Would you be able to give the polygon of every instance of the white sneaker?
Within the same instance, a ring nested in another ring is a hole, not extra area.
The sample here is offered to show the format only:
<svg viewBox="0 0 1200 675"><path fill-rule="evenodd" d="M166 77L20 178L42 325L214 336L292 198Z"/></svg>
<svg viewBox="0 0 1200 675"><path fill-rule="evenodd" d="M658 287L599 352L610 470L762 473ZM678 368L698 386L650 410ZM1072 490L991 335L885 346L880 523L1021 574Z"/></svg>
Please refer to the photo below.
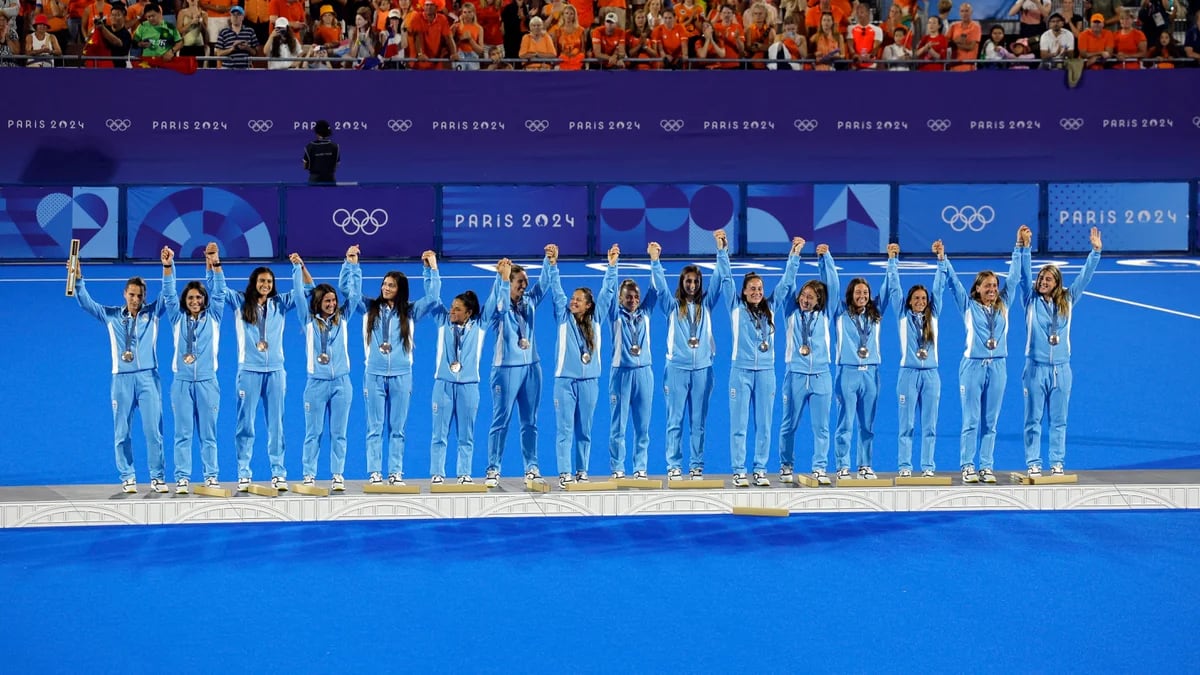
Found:
<svg viewBox="0 0 1200 675"><path fill-rule="evenodd" d="M1056 464L1051 467L1051 476L1061 476L1065 475L1064 469L1061 464Z"/></svg>
<svg viewBox="0 0 1200 675"><path fill-rule="evenodd" d="M137 492L136 480L131 478L123 481L121 486L123 492L129 494L133 494Z"/></svg>
<svg viewBox="0 0 1200 675"><path fill-rule="evenodd" d="M912 476L912 470L907 468L899 470L899 477L907 478Z"/></svg>
<svg viewBox="0 0 1200 675"><path fill-rule="evenodd" d="M779 478L780 482L786 484L792 484L794 481L793 467L785 465L781 467Z"/></svg>
<svg viewBox="0 0 1200 675"><path fill-rule="evenodd" d="M966 465L961 468L962 481L964 484L979 483L979 477L973 465Z"/></svg>
<svg viewBox="0 0 1200 675"><path fill-rule="evenodd" d="M406 484L403 480L402 475L398 474L390 474L388 480L388 486L403 486Z"/></svg>
<svg viewBox="0 0 1200 675"><path fill-rule="evenodd" d="M849 479L851 474L849 468L839 468L836 473L836 477L838 480Z"/></svg>
<svg viewBox="0 0 1200 675"><path fill-rule="evenodd" d="M732 485L735 487L749 487L749 482L745 473L735 473L732 477Z"/></svg>
<svg viewBox="0 0 1200 675"><path fill-rule="evenodd" d="M648 476L646 471L639 470L634 472L633 477L636 480L648 480Z"/></svg>
<svg viewBox="0 0 1200 675"><path fill-rule="evenodd" d="M381 485L383 482L382 476L380 472L372 472L368 479L368 483L372 485Z"/></svg>
<svg viewBox="0 0 1200 675"><path fill-rule="evenodd" d="M182 478L177 481L175 493L178 494L188 494L190 490L190 483L188 478Z"/></svg>
<svg viewBox="0 0 1200 675"><path fill-rule="evenodd" d="M979 478L981 482L989 484L995 484L997 480L992 469L984 468L979 471Z"/></svg>
<svg viewBox="0 0 1200 675"><path fill-rule="evenodd" d="M238 483L237 492L247 492L252 480L248 478L239 478Z"/></svg>
<svg viewBox="0 0 1200 675"><path fill-rule="evenodd" d="M568 473L560 473L558 482L560 489L566 490L568 485L574 483L575 479ZM527 480L531 480L528 474L527 476Z"/></svg>
<svg viewBox="0 0 1200 675"><path fill-rule="evenodd" d="M576 482L585 483L590 481L588 474L584 471L580 471L576 473L575 478Z"/></svg>
<svg viewBox="0 0 1200 675"><path fill-rule="evenodd" d="M1027 476L1030 478L1036 478L1041 477L1042 473L1040 465L1035 464L1035 465L1029 467L1028 469Z"/></svg>
<svg viewBox="0 0 1200 675"><path fill-rule="evenodd" d="M703 468L695 468L690 470L689 475L691 480L704 480L703 472Z"/></svg>
<svg viewBox="0 0 1200 675"><path fill-rule="evenodd" d="M158 493L167 493L168 489L166 483L162 479L152 478L150 483L151 487L151 491Z"/></svg>
<svg viewBox="0 0 1200 675"><path fill-rule="evenodd" d="M680 468L670 468L667 473L667 477L669 481L673 481L682 480L682 472Z"/></svg>
<svg viewBox="0 0 1200 675"><path fill-rule="evenodd" d="M498 470L489 469L486 473L485 482L486 487L491 488L498 486L500 475Z"/></svg>
<svg viewBox="0 0 1200 675"><path fill-rule="evenodd" d="M545 482L537 467L532 467L525 473L525 480L528 482L541 483Z"/></svg>
<svg viewBox="0 0 1200 675"><path fill-rule="evenodd" d="M616 471L611 474L611 480L620 480L625 478L626 474L622 471Z"/></svg>
<svg viewBox="0 0 1200 675"><path fill-rule="evenodd" d="M341 474L334 474L332 478L332 483L331 487L333 491L338 492L345 491L345 485L344 476Z"/></svg>
<svg viewBox="0 0 1200 675"><path fill-rule="evenodd" d="M286 478L282 477L273 477L271 483L273 488L279 491L288 491L289 487Z"/></svg>
<svg viewBox="0 0 1200 675"><path fill-rule="evenodd" d="M474 484L471 476L469 475L458 476L458 483L466 485L467 484Z"/></svg>
<svg viewBox="0 0 1200 675"><path fill-rule="evenodd" d="M220 483L217 477L213 476L205 478L204 482L204 486L208 488L216 489L220 489L221 487Z"/></svg>
<svg viewBox="0 0 1200 675"><path fill-rule="evenodd" d="M303 477L302 485L306 486L315 486L315 476L307 475ZM275 484L273 479L273 481L273 487Z"/></svg>
<svg viewBox="0 0 1200 675"><path fill-rule="evenodd" d="M444 477L439 475L434 475L436 476L432 476L430 481L431 485L440 485L444 483Z"/></svg>
<svg viewBox="0 0 1200 675"><path fill-rule="evenodd" d="M927 469L922 472L922 477L927 478L932 478L936 476L935 471L931 469Z"/></svg>
<svg viewBox="0 0 1200 675"><path fill-rule="evenodd" d="M858 478L861 479L873 480L877 477L873 470L870 466L860 466L858 470Z"/></svg>
<svg viewBox="0 0 1200 675"><path fill-rule="evenodd" d="M754 472L753 477L753 481L755 486L760 487L769 487L770 483L765 472Z"/></svg>
<svg viewBox="0 0 1200 675"><path fill-rule="evenodd" d="M832 482L824 470L819 469L812 471L812 478L817 481L819 486L828 486L832 485Z"/></svg>

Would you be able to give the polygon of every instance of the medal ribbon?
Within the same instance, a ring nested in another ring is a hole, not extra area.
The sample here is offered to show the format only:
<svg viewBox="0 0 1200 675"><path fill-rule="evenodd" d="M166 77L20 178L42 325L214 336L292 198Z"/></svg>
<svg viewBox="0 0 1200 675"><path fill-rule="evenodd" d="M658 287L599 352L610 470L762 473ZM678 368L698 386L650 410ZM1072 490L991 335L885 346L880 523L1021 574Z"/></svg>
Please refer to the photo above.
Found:
<svg viewBox="0 0 1200 675"><path fill-rule="evenodd" d="M527 327L526 320L524 313L525 305L523 299L512 303L512 308L516 318L517 326L517 331L519 340L525 339Z"/></svg>
<svg viewBox="0 0 1200 675"><path fill-rule="evenodd" d="M136 316L127 316L123 319L124 345L124 352L132 352L133 337L136 330Z"/></svg>
<svg viewBox="0 0 1200 675"><path fill-rule="evenodd" d="M187 319L188 328L186 335L186 353L195 355L195 348L194 350L196 332L200 319L193 319L190 315Z"/></svg>
<svg viewBox="0 0 1200 675"><path fill-rule="evenodd" d="M701 314L702 312L702 307L699 303L695 303L695 313L694 318L691 309L685 309L686 319L688 325L689 337L693 339L697 337Z"/></svg>
<svg viewBox="0 0 1200 675"><path fill-rule="evenodd" d="M859 349L867 347L871 323L865 312L861 314L855 315L851 315L851 320L856 328L859 335ZM862 321L859 320L861 316Z"/></svg>
<svg viewBox="0 0 1200 675"><path fill-rule="evenodd" d="M579 324L579 320L572 316L571 317L571 322L578 341L579 348L581 359L584 354L592 351L592 347L591 343L586 341Z"/></svg>
<svg viewBox="0 0 1200 675"><path fill-rule="evenodd" d="M925 323L924 318L924 314L914 312L910 312L909 318L911 326L916 333L918 350L926 347L924 336L924 327Z"/></svg>
<svg viewBox="0 0 1200 675"><path fill-rule="evenodd" d="M332 327L329 322L331 319L327 320L322 317L317 317L319 324L319 330L321 341L321 349L320 353L328 355L328 343L329 337Z"/></svg>
<svg viewBox="0 0 1200 675"><path fill-rule="evenodd" d="M988 322L989 341L994 339L995 329L997 317L996 318L997 312L995 307L984 307L984 310L987 316Z"/></svg>
<svg viewBox="0 0 1200 675"><path fill-rule="evenodd" d="M767 337L764 331L763 320L763 316L761 313L751 309L749 313L753 322L760 343L765 342Z"/></svg>
<svg viewBox="0 0 1200 675"><path fill-rule="evenodd" d="M390 343L390 320L392 315L395 311L394 308L384 306L380 311L382 343Z"/></svg>
<svg viewBox="0 0 1200 675"><path fill-rule="evenodd" d="M806 312L802 309L800 312L801 330L802 346L810 346L810 341L816 318L816 312Z"/></svg>
<svg viewBox="0 0 1200 675"><path fill-rule="evenodd" d="M451 363L460 362L459 356L462 344L465 334L466 326L460 326L452 324L451 326L454 338L453 341L453 355L451 359Z"/></svg>
<svg viewBox="0 0 1200 675"><path fill-rule="evenodd" d="M642 329L644 327L639 317L630 313L622 307L621 313L623 328L622 332L629 346L638 346L640 349L643 339Z"/></svg>
<svg viewBox="0 0 1200 675"><path fill-rule="evenodd" d="M267 308L265 303L258 306L258 319L256 323L260 340L261 341L265 341L265 328Z"/></svg>
<svg viewBox="0 0 1200 675"><path fill-rule="evenodd" d="M1050 335L1057 336L1059 329L1059 316L1057 312L1057 305L1051 301L1047 301L1043 299L1043 301L1046 305L1048 314L1050 319Z"/></svg>

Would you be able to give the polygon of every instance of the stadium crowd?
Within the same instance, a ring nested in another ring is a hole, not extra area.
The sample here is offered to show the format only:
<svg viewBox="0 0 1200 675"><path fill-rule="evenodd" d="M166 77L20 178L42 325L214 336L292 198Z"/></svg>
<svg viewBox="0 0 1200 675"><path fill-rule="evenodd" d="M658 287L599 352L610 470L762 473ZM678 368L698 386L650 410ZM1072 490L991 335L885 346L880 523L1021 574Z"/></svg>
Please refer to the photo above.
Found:
<svg viewBox="0 0 1200 675"><path fill-rule="evenodd" d="M0 0L0 66L51 67L57 65L125 67L133 56L140 65L280 69L624 69L741 68L943 70L1055 67L1077 57L1089 68L1142 69L1200 65L1200 12L1192 12L1185 0L1134 0L1136 6L1122 6L1118 0L1016 0L1003 19L977 20L969 2L894 0L889 4L843 0L633 0L185 0L116 2L77 0Z"/></svg>

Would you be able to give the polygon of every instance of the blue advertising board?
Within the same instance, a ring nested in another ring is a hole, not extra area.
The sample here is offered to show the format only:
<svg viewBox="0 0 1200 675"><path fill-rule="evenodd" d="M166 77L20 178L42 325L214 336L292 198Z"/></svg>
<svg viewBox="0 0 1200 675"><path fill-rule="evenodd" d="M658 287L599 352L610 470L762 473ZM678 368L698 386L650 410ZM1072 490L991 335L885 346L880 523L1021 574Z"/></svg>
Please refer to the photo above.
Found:
<svg viewBox="0 0 1200 675"><path fill-rule="evenodd" d="M81 239L80 256L87 259L114 259L118 257L118 187L0 187L0 259L67 259L71 239Z"/></svg>
<svg viewBox="0 0 1200 675"><path fill-rule="evenodd" d="M1053 183L1049 184L1047 214L1050 251L1082 251L1090 249L1089 234L1092 227L1101 229L1105 251L1186 251L1189 245L1189 185L1185 183Z"/></svg>
<svg viewBox="0 0 1200 675"><path fill-rule="evenodd" d="M641 257L646 255L646 247L651 242L659 243L665 256L709 254L717 251L713 231L725 230L732 255L737 253L737 226L741 203L738 185L676 184L657 184L627 185L597 185L595 198L598 229L596 254L602 254L614 244L621 246L623 254Z"/></svg>
<svg viewBox="0 0 1200 675"><path fill-rule="evenodd" d="M817 244L828 244L832 253L877 253L885 251L889 236L891 210L889 185L868 184L752 184L747 187L747 254L787 254L792 237L799 236L807 239L806 253L811 254Z"/></svg>
<svg viewBox="0 0 1200 675"><path fill-rule="evenodd" d="M170 246L181 259L202 259L205 246L212 241L218 242L223 258L271 259L275 257L279 230L279 190L273 187L215 186L146 186L129 188L126 195L128 219L127 254L132 259L158 259L163 246Z"/></svg>
<svg viewBox="0 0 1200 675"><path fill-rule="evenodd" d="M342 257L350 245L359 245L363 258L419 258L424 251L435 249L435 220L436 192L432 186L402 186L372 187L340 186L336 187L288 187L285 200L287 250L297 252L306 257Z"/></svg>
<svg viewBox="0 0 1200 675"><path fill-rule="evenodd" d="M904 253L929 254L934 241L941 239L949 253L1001 253L1013 249L1017 227L1023 224L1038 230L1039 186L1034 183L999 184L913 184L899 186L898 241Z"/></svg>
<svg viewBox="0 0 1200 675"><path fill-rule="evenodd" d="M541 255L546 244L554 243L559 246L560 256L582 256L588 254L588 190L587 186L563 185L471 186L453 185L442 189L442 253L447 256L517 256Z"/></svg>

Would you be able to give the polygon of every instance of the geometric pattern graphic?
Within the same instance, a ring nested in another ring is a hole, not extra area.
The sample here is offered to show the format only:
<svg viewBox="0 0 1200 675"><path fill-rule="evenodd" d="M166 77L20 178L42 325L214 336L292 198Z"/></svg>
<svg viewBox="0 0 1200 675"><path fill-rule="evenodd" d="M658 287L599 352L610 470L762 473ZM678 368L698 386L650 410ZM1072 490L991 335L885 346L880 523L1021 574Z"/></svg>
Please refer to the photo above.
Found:
<svg viewBox="0 0 1200 675"><path fill-rule="evenodd" d="M0 187L0 258L17 259L65 259L68 255L71 238L77 238L81 241L80 256L89 259L114 259L118 257L118 187Z"/></svg>
<svg viewBox="0 0 1200 675"><path fill-rule="evenodd" d="M642 257L649 242L659 242L665 255L694 255L715 253L716 247L712 232L723 228L726 232L731 255L738 253L737 225L741 208L739 189L737 185L675 184L646 184L642 185L598 185L596 189L596 216L598 223L597 254L604 254L612 244L622 245L625 255Z"/></svg>
<svg viewBox="0 0 1200 675"><path fill-rule="evenodd" d="M798 235L813 245L805 246L810 256L817 244L829 244L832 254L849 253L878 253L886 250L891 219L890 189L889 185L859 184L794 184L752 184L747 186L747 245L749 253L786 255L790 248L790 239Z"/></svg>
<svg viewBox="0 0 1200 675"><path fill-rule="evenodd" d="M1072 252L1090 250L1089 233L1092 226L1101 229L1105 251L1186 251L1189 246L1189 185L1185 183L1142 183L1049 183L1047 191L1048 246L1050 250Z"/></svg>
<svg viewBox="0 0 1200 675"><path fill-rule="evenodd" d="M129 188L127 195L128 226L127 255L134 259L158 259L162 246L169 246L183 259L201 258L207 242L216 241L223 257L269 259L275 256L279 217L279 195L277 187L185 187L155 186Z"/></svg>

